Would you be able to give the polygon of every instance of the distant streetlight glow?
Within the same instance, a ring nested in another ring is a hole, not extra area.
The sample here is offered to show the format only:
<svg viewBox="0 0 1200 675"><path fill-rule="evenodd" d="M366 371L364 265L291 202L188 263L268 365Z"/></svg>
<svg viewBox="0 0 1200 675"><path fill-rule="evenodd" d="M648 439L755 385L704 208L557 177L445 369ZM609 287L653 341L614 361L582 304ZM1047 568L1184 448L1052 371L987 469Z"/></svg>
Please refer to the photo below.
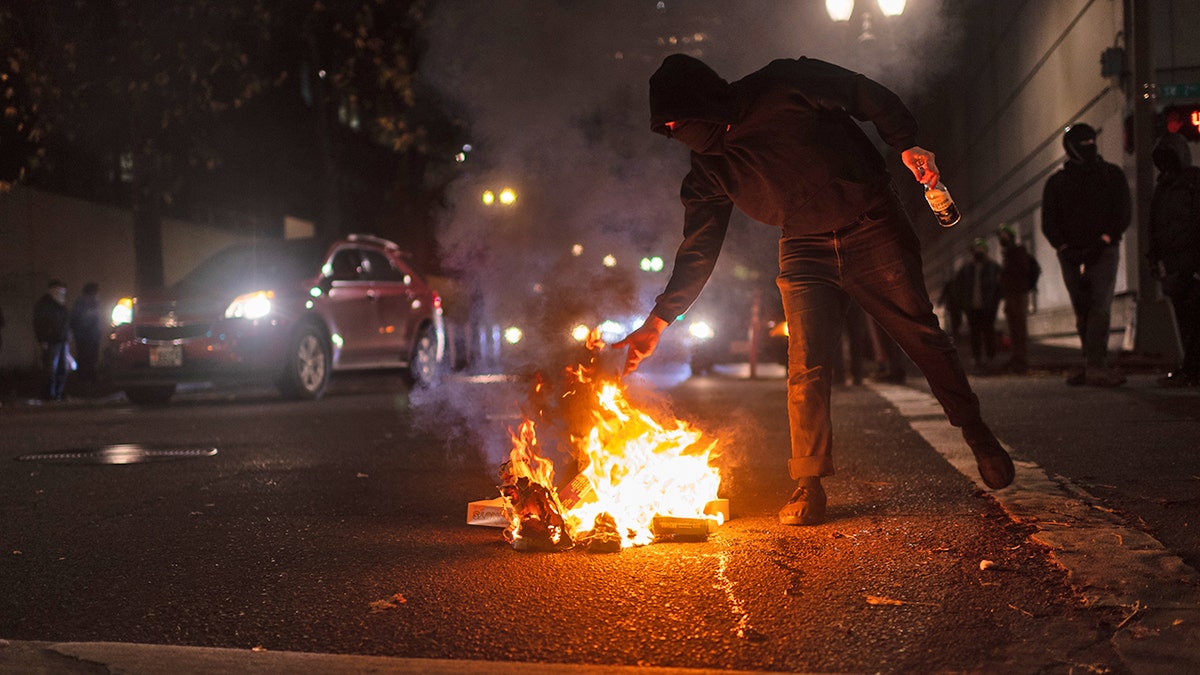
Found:
<svg viewBox="0 0 1200 675"><path fill-rule="evenodd" d="M664 266L663 259L659 256L651 256L645 257L640 261L640 267L643 271L650 272L661 272Z"/></svg>
<svg viewBox="0 0 1200 675"><path fill-rule="evenodd" d="M880 10L884 16L891 17L900 16L904 11L906 4L906 0L878 0L878 5Z"/></svg>
<svg viewBox="0 0 1200 675"><path fill-rule="evenodd" d="M610 268L615 267L617 263L615 256L611 254L604 256L602 261L603 265Z"/></svg>
<svg viewBox="0 0 1200 675"><path fill-rule="evenodd" d="M481 197L482 203L486 206L492 206L498 201L501 205L509 206L513 205L517 199L517 193L511 188L505 187L498 194L489 189L482 192Z"/></svg>
<svg viewBox="0 0 1200 675"><path fill-rule="evenodd" d="M825 0L826 11L832 20L840 22L849 21L853 13L855 0Z"/></svg>
<svg viewBox="0 0 1200 675"><path fill-rule="evenodd" d="M583 246L580 244L573 244L571 251L573 256L578 257L582 255L583 251Z"/></svg>
<svg viewBox="0 0 1200 675"><path fill-rule="evenodd" d="M834 22L848 22L854 14L856 0L824 0L827 13ZM896 17L902 15L906 7L906 0L876 0L875 4L885 17Z"/></svg>

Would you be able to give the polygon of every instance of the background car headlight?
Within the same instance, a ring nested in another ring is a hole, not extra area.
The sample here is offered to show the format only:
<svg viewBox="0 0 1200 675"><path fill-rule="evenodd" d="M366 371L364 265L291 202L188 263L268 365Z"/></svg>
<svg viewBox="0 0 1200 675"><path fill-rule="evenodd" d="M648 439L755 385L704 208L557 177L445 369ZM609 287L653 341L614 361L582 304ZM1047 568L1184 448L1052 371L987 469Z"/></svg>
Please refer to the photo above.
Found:
<svg viewBox="0 0 1200 675"><path fill-rule="evenodd" d="M688 330L690 335L695 338L701 340L707 340L715 337L715 332L711 325L704 321L696 321L689 325Z"/></svg>
<svg viewBox="0 0 1200 675"><path fill-rule="evenodd" d="M571 329L571 336L574 341L582 343L587 340L587 339L592 330L587 325L583 324L579 324Z"/></svg>
<svg viewBox="0 0 1200 675"><path fill-rule="evenodd" d="M115 327L132 322L133 299L128 297L122 297L116 304L111 311L110 316L112 326Z"/></svg>
<svg viewBox="0 0 1200 675"><path fill-rule="evenodd" d="M271 313L274 291L268 290L241 295L234 299L225 312L225 318L242 318L252 320L259 319Z"/></svg>

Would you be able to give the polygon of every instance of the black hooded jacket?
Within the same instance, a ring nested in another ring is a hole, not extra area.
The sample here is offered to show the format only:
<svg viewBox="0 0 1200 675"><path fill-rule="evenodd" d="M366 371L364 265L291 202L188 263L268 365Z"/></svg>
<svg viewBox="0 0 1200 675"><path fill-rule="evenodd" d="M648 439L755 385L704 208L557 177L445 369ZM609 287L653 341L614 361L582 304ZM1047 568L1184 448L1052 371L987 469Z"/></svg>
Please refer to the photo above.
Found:
<svg viewBox="0 0 1200 675"><path fill-rule="evenodd" d="M1057 250L1068 249L1083 252L1100 249L1103 245L1101 235L1108 234L1112 245L1117 244L1130 223L1132 215L1132 201L1127 180L1121 168L1098 157L1087 162L1067 161L1062 168L1048 179L1044 187L1042 210L1042 229L1049 243Z"/></svg>
<svg viewBox="0 0 1200 675"><path fill-rule="evenodd" d="M887 196L891 180L882 156L854 119L873 123L883 141L901 152L915 145L918 124L896 94L864 76L823 61L806 58L777 60L740 80L728 84L702 62L684 55L669 56L650 80L651 130L669 136L668 122L699 120L726 127L713 147L691 154L691 170L682 182L681 197L685 210L684 241L678 251L672 276L652 313L671 323L696 299L711 273L724 240L734 205L753 219L781 228L785 237L830 232L849 224Z"/></svg>
<svg viewBox="0 0 1200 675"><path fill-rule="evenodd" d="M1151 204L1151 213L1149 226L1150 242L1149 258L1152 264L1162 263L1167 274L1188 278L1200 271L1200 167L1192 166L1188 142L1180 134L1170 133L1164 135L1155 146L1152 156L1159 173Z"/></svg>

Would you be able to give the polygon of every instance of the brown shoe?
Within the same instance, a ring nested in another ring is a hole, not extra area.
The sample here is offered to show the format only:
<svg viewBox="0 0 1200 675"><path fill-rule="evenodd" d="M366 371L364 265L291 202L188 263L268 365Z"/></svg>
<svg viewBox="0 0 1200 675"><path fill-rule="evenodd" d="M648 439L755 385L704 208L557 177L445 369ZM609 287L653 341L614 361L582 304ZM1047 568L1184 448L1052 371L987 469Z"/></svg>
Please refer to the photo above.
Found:
<svg viewBox="0 0 1200 675"><path fill-rule="evenodd" d="M1015 469L1010 457L984 422L981 421L963 426L962 432L975 457L980 474L985 484L992 489L1001 489L1011 484L1015 476Z"/></svg>
<svg viewBox="0 0 1200 675"><path fill-rule="evenodd" d="M779 520L782 525L818 525L825 521L827 498L818 478L802 480L787 502L779 512Z"/></svg>

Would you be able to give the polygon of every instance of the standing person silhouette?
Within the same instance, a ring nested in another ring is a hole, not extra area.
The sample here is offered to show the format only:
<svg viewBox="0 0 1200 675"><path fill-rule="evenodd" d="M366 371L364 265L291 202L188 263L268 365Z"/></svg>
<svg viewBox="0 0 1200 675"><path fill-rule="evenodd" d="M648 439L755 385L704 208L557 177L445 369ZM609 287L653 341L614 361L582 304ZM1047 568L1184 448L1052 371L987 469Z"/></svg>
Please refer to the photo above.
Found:
<svg viewBox="0 0 1200 675"><path fill-rule="evenodd" d="M1067 379L1068 385L1118 386L1127 381L1125 377L1108 369L1108 346L1113 298L1120 256L1119 243L1131 220L1132 210L1130 192L1126 178L1120 167L1103 160L1096 146L1097 133L1090 125L1074 124L1064 133L1063 142L1068 158L1061 169L1047 179L1043 193L1042 226L1045 237L1057 253L1075 317L1085 363L1083 369L1072 372Z"/></svg>

